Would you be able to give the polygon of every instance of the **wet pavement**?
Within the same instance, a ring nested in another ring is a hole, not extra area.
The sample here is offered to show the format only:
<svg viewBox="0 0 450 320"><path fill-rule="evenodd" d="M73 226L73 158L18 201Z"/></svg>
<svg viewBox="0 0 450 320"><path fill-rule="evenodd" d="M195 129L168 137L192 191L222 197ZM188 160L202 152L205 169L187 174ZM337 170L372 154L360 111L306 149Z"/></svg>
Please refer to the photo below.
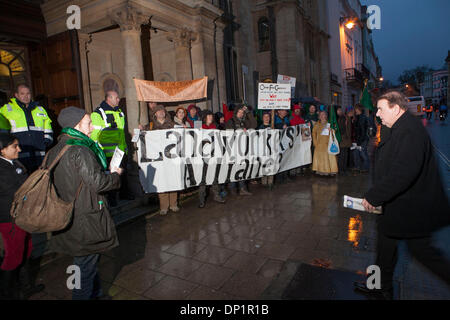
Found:
<svg viewBox="0 0 450 320"><path fill-rule="evenodd" d="M368 266L375 263L376 226L376 215L342 208L343 195L362 196L370 185L370 174L339 176L335 178L321 177L308 173L288 183L276 185L272 192L260 185L250 185L251 196L229 196L225 205L208 201L205 208L199 210L196 196L183 204L180 212L170 213L166 216L153 215L143 216L118 228L120 246L102 255L99 266L104 291L116 299L188 299L199 300L222 299L255 299L280 298L292 279L295 270L302 263L343 272L362 275ZM450 288L410 257L404 244L400 242L399 259L395 274L397 288L396 299L450 299ZM71 257L63 257L41 268L37 276L37 282L46 284L46 290L31 299L71 299L71 291L66 288L67 277L66 268L73 262ZM445 228L435 235L436 245L446 251L449 258L450 228ZM432 135L439 136L435 145L447 147L446 132L428 128ZM448 168L443 168L441 159L441 169L448 174ZM343 298L334 295L332 299Z"/></svg>

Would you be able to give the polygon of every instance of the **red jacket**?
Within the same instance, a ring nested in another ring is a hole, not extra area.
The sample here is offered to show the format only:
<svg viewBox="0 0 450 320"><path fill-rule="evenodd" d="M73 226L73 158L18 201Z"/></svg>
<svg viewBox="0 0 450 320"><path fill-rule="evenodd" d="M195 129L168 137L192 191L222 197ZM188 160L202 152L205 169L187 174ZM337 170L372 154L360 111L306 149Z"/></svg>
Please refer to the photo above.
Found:
<svg viewBox="0 0 450 320"><path fill-rule="evenodd" d="M291 119L290 121L290 125L292 126L300 124L305 124L305 120L299 116L298 116L294 114L293 114Z"/></svg>
<svg viewBox="0 0 450 320"><path fill-rule="evenodd" d="M215 124L213 123L211 123L208 127L206 124L202 124L202 129L217 129Z"/></svg>

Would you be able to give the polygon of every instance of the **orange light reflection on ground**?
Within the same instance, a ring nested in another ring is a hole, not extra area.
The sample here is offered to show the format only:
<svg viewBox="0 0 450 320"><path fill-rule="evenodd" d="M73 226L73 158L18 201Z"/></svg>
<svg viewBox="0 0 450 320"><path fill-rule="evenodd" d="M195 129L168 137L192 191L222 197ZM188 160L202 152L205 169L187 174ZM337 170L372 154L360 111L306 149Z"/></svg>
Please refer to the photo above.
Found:
<svg viewBox="0 0 450 320"><path fill-rule="evenodd" d="M363 223L361 219L361 216L359 214L354 217L351 217L349 221L348 228L348 241L352 242L353 243L353 247L357 247L359 243L359 240L361 236L361 233L363 229Z"/></svg>

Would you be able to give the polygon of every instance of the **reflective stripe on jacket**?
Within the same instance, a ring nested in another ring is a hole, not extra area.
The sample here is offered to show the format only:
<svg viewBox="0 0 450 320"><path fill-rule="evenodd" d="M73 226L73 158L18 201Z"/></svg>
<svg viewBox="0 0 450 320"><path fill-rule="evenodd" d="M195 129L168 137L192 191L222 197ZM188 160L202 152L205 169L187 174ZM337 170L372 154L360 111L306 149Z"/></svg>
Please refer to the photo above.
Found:
<svg viewBox="0 0 450 320"><path fill-rule="evenodd" d="M45 149L53 143L53 131L51 125L51 120L46 111L42 106L38 106L36 102L31 102L27 108L25 106L14 98L11 101L0 108L0 114L9 122L10 132L18 138L22 151L19 155L20 158L24 158L28 155L39 153L39 154L45 154ZM1 129L4 129L2 125Z"/></svg>

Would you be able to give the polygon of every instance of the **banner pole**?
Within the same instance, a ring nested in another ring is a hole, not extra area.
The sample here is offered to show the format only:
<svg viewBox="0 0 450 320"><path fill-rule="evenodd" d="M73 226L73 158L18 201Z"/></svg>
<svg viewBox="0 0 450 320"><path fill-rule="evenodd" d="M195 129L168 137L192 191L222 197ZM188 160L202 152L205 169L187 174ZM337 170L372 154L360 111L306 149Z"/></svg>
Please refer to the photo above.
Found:
<svg viewBox="0 0 450 320"><path fill-rule="evenodd" d="M275 111L273 108L271 111L271 128L274 129L274 121Z"/></svg>

